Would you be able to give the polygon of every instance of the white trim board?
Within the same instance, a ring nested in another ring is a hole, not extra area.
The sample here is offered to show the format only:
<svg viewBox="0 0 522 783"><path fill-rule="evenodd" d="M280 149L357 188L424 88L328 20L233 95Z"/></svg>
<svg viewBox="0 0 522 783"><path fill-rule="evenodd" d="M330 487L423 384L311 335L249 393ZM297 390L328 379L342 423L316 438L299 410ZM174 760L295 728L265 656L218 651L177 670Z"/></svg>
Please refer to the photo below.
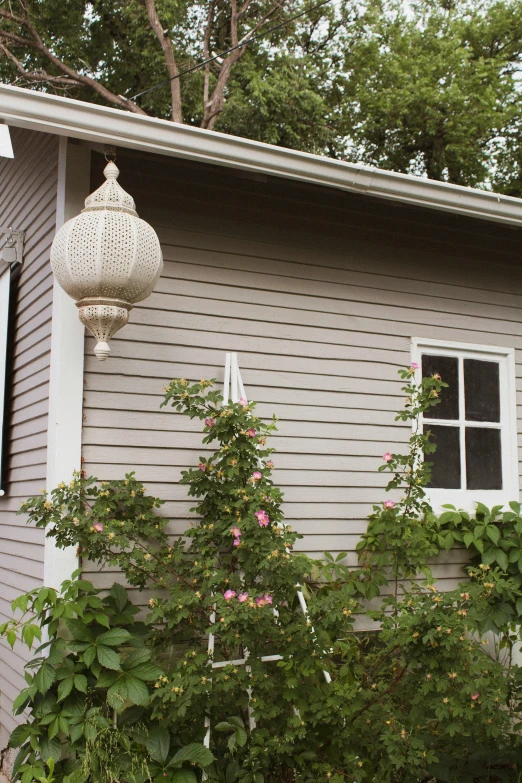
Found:
<svg viewBox="0 0 522 783"><path fill-rule="evenodd" d="M490 507L499 504L507 505L510 500L519 501L519 485L517 427L515 352L513 348L498 346L438 340L431 340L427 338L412 338L411 359L421 364L421 353L443 354L449 356L460 356L464 354L470 357L487 361L499 359L501 408L502 456L502 466L503 486L502 490L428 489L427 495L436 512L443 512L442 504L449 503L469 511L474 511L477 502L481 502ZM461 387L461 407L463 402L463 391ZM444 424L445 420L440 420L440 424Z"/></svg>
<svg viewBox="0 0 522 783"><path fill-rule="evenodd" d="M6 265L2 270L1 266L2 262L0 260L0 497L6 493L2 487L2 450L4 428L5 404L7 378L6 374L7 364L9 308L10 295L11 273L10 265Z"/></svg>
<svg viewBox="0 0 522 783"><path fill-rule="evenodd" d="M62 481L70 481L74 470L81 470L81 450L83 398L84 328L79 319L77 309L73 301L54 280L53 295L48 434L46 487L49 492ZM61 138L59 152L57 210L57 230L69 219L80 212L84 205L84 199L89 194L90 176L90 151L83 147L68 144L67 138ZM74 546L64 550L56 549L53 539L46 538L44 554L44 585L58 588L63 580L67 579L78 566L78 560Z"/></svg>
<svg viewBox="0 0 522 783"><path fill-rule="evenodd" d="M493 193L337 160L180 124L97 105L7 85L0 85L0 117L12 125L99 143L130 148L306 182L468 216L522 227L522 200Z"/></svg>

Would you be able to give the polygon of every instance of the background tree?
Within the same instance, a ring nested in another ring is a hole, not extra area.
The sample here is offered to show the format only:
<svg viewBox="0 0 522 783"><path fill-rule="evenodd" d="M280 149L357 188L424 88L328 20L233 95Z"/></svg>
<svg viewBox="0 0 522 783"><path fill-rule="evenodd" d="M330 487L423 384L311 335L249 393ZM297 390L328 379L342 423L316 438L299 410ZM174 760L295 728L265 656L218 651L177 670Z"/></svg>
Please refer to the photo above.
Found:
<svg viewBox="0 0 522 783"><path fill-rule="evenodd" d="M262 39L237 49L180 78L172 78L208 58L239 44L317 4L296 0L98 0L68 0L66 14L62 0L15 0L0 3L0 78L5 82L63 93L72 97L212 129L225 112L220 129L321 152L329 139L326 79L333 62L329 46L341 27L340 19L346 14L324 5ZM135 100L136 95L158 83L165 77L172 81ZM237 72L240 61L243 74L238 81ZM342 59L340 49L335 59Z"/></svg>
<svg viewBox="0 0 522 783"><path fill-rule="evenodd" d="M369 0L356 28L346 39L343 120L343 133L350 141L348 156L371 164L401 172L417 173L463 185L484 184L493 177L502 189L502 183L495 173L497 153L501 153L503 168L510 169L515 165L512 156L513 136L519 138L521 99L517 81L522 52L522 3L518 0L495 2L456 0L418 0L407 5L400 0ZM521 191L512 172L515 196ZM501 141L509 126L510 136Z"/></svg>
<svg viewBox="0 0 522 783"><path fill-rule="evenodd" d="M522 194L521 99L518 76L522 59L522 0L331 0L320 8L311 0L85 0L70 0L65 4L60 0L0 0L0 81L61 93L77 98L280 145L464 185L487 187L513 195ZM201 68L182 73L304 11L305 15ZM180 74L157 89L145 93L152 85Z"/></svg>

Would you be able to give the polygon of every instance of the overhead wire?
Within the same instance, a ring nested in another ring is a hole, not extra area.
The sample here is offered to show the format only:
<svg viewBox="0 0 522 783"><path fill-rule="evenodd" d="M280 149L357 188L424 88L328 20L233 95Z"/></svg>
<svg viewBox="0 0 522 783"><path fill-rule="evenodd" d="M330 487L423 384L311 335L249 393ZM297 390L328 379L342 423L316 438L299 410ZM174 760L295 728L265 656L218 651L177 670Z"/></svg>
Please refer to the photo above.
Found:
<svg viewBox="0 0 522 783"><path fill-rule="evenodd" d="M126 99L126 100L133 101L171 82L212 62L221 58L225 55L249 45L251 43L262 38L296 20L314 11L333 1L331 0L322 0L321 2L311 7L288 19L284 20L276 25L246 40L242 39L238 44L227 49L195 65L181 71L173 77L170 77Z"/></svg>

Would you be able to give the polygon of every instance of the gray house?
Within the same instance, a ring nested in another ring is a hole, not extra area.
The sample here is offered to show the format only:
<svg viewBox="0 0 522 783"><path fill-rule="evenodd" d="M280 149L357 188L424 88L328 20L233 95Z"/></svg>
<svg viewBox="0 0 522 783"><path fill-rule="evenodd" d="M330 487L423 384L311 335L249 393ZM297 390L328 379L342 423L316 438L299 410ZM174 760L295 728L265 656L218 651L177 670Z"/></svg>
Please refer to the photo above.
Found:
<svg viewBox="0 0 522 783"><path fill-rule="evenodd" d="M393 421L402 396L396 368L414 361L443 374L452 386L431 425L439 442L432 492L433 503L507 502L519 495L517 400L522 406L522 298L521 253L522 203L516 199L346 163L12 87L0 86L0 120L9 126L15 157L0 157L0 347L0 419L3 425L0 510L0 621L9 617L11 599L42 582L56 587L77 565L75 552L58 552L16 512L22 500L69 477L81 464L100 479L118 478L132 469L152 493L164 498L173 535L186 528L190 504L178 479L182 468L195 464L203 449L197 427L173 411L159 408L164 384L173 377L222 379L225 351L236 352L249 398L258 400L261 414L279 416L275 477L285 494L287 519L305 536L300 545L308 552L347 551L350 559L372 504L384 500L385 476L376 472L384 452L399 449L409 436L408 428ZM154 293L131 312L129 324L113 338L111 358L100 363L93 354L94 341L78 320L77 309L54 280L49 263L50 245L59 226L82 209L85 197L102 183L106 144L116 148L121 185L134 197L139 215L156 228L166 263ZM0 748L14 726L10 705L21 687L26 650L0 648ZM459 553L452 553L433 570L444 585L453 586L462 573ZM83 563L87 576L103 586L114 578ZM4 248L8 232L20 232L17 252Z"/></svg>

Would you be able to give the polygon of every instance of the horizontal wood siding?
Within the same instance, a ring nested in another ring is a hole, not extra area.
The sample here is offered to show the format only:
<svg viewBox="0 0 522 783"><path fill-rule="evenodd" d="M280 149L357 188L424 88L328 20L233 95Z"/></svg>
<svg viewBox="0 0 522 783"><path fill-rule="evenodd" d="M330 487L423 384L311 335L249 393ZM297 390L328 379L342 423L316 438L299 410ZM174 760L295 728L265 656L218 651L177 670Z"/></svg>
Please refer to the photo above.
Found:
<svg viewBox="0 0 522 783"><path fill-rule="evenodd" d="M402 448L408 437L408 428L394 421L394 413L402 403L397 367L409 363L412 336L516 347L519 401L522 405L522 283L520 275L520 232L469 219L371 200L367 196L236 175L228 171L126 154L118 157L122 183L135 197L139 214L154 225L162 241L165 269L153 295L131 312L129 324L112 341L111 359L102 364L93 357L94 339L86 339L85 413L83 451L87 470L102 479L119 478L132 469L152 493L164 499L173 534L180 534L188 523L191 504L178 480L182 469L194 465L205 451L197 425L171 410L159 409L162 387L173 377L222 379L226 351L237 351L248 397L258 401L260 414L279 416L279 431L271 442L277 449L275 479L284 490L286 518L305 536L300 545L306 552L349 551L349 562L355 562L354 549L372 504L384 500L385 477L377 472L384 451ZM434 571L450 588L462 574L462 554L452 553ZM94 161L93 187L100 182L102 161ZM105 570L94 577L108 586L113 576ZM97 570L86 563L87 573Z"/></svg>
<svg viewBox="0 0 522 783"><path fill-rule="evenodd" d="M43 576L43 531L26 527L26 519L16 513L21 501L40 490L46 479L49 372L51 333L52 275L49 260L50 247L54 234L56 215L58 144L57 137L15 128L10 128L15 156L13 160L0 158L0 223L26 232L23 266L12 287L12 305L15 311L11 340L12 361L8 378L8 406L6 411L5 496L0 497L0 623L11 617L10 602L20 594L41 584ZM2 642L0 652L2 663L0 670L0 748L4 747L15 720L11 713L12 701L24 685L23 666L28 657L28 651L17 644L13 652Z"/></svg>

